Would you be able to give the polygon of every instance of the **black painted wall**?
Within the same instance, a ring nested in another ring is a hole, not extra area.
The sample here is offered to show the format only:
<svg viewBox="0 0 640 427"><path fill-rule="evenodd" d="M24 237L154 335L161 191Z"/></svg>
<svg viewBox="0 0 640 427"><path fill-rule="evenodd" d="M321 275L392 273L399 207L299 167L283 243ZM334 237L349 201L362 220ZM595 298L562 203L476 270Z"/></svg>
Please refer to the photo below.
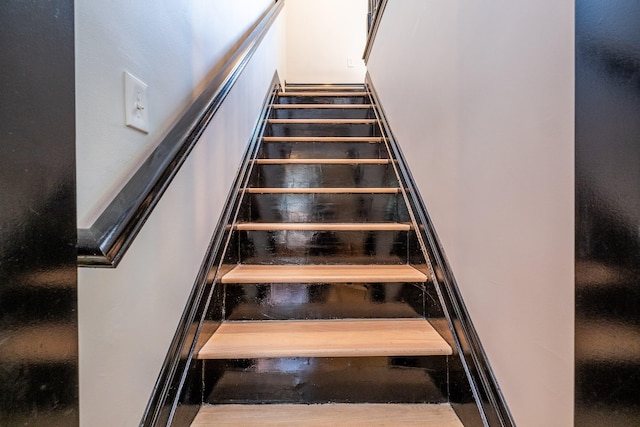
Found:
<svg viewBox="0 0 640 427"><path fill-rule="evenodd" d="M576 402L575 426L640 426L640 3L636 0L576 0Z"/></svg>
<svg viewBox="0 0 640 427"><path fill-rule="evenodd" d="M74 48L73 0L26 1L22 0L3 0L0 4L0 425L59 426L78 425L78 379L75 166Z"/></svg>

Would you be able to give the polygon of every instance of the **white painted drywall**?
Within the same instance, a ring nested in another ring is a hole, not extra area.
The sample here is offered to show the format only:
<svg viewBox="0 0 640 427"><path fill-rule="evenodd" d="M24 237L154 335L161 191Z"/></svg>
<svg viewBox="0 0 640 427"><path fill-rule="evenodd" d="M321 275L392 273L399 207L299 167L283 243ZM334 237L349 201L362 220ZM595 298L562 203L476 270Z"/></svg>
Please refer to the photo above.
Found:
<svg viewBox="0 0 640 427"><path fill-rule="evenodd" d="M217 69L239 39L273 2L268 0L245 0L238 2L219 0L160 1L148 0L133 1L123 0L106 1L92 0L78 0L75 5L76 42L77 176L78 222L80 227L89 227L139 165L156 146L182 111L200 91L207 75ZM126 127L123 94L124 71L128 71L148 85L148 107L151 131L148 135Z"/></svg>
<svg viewBox="0 0 640 427"><path fill-rule="evenodd" d="M278 63L285 24L282 14L245 70L202 138L177 175L117 269L80 269L78 278L80 370L80 418L82 426L93 427L135 426L140 421L233 180ZM195 1L184 7L184 2L146 2L143 38L125 40L123 19L127 19L122 9L139 7L127 1L113 2L103 8L99 2L76 1L79 30L76 35L83 46L78 51L78 107L93 105L92 96L100 98L95 107L105 115L103 124L97 112L79 111L78 167L86 178L90 168L113 189L118 176L125 176L135 162L125 161L130 157L139 157L153 146L154 134L148 140L127 134L111 109L121 109L121 103L111 90L117 90L120 71L125 67L146 81L154 91L150 93L152 116L164 111L165 119L154 118L156 126L161 127L193 96L208 67L214 66L239 37L272 2ZM111 140L100 133L108 130L124 139L117 144L136 146L136 150L103 150L101 156L88 156L97 143L90 135L104 143ZM93 25L99 27L100 37L91 34L92 28L83 23L92 7L99 9L90 13ZM87 94L86 86L92 75L103 82ZM170 27L176 24L180 23L181 31L174 32ZM187 55L178 60L180 49L186 49ZM91 192L91 188L79 186L79 192ZM84 194L85 200L91 199L91 194ZM102 57L100 51L111 52Z"/></svg>
<svg viewBox="0 0 640 427"><path fill-rule="evenodd" d="M389 2L368 65L368 71L429 210L480 338L518 427L573 426L574 220L574 75L574 1L564 0L463 2L459 0L406 0Z"/></svg>
<svg viewBox="0 0 640 427"><path fill-rule="evenodd" d="M362 57L366 41L367 0L286 0L287 18L287 72L283 77L287 82L296 83L362 83L364 79L365 69ZM353 58L353 67L348 67L348 58Z"/></svg>

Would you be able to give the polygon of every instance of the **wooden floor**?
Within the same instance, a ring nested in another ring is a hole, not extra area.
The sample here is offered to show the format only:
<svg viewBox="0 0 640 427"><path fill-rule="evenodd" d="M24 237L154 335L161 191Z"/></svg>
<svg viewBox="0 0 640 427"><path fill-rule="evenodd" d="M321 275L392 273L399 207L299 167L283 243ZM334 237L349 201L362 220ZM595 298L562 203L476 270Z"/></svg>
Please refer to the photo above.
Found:
<svg viewBox="0 0 640 427"><path fill-rule="evenodd" d="M199 359L224 359L298 357L355 357L378 356L418 356L451 355L452 349L425 319L367 319L251 321L223 322L197 355Z"/></svg>
<svg viewBox="0 0 640 427"><path fill-rule="evenodd" d="M218 405L202 406L191 427L221 426L248 427L256 426L265 427L325 427L329 426L342 427L379 427L383 426L404 427L463 427L450 405L446 404L319 404L317 405Z"/></svg>
<svg viewBox="0 0 640 427"><path fill-rule="evenodd" d="M396 283L405 282L426 282L427 278L425 274L408 265L258 265L242 264L236 266L222 277L222 283L374 283L391 282Z"/></svg>

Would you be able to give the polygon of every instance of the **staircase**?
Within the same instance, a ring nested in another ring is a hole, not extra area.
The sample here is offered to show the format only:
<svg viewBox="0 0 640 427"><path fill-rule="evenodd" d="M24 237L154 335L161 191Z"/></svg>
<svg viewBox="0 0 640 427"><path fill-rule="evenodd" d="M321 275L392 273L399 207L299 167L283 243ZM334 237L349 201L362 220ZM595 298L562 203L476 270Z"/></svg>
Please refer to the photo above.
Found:
<svg viewBox="0 0 640 427"><path fill-rule="evenodd" d="M450 404L454 392L453 349L443 337L442 314L400 185L393 160L381 132L364 85L290 85L274 99L268 123L225 254L225 272L219 279L209 313L211 338L200 346L195 358L201 372L199 388L203 403L191 426L385 426L463 426Z"/></svg>

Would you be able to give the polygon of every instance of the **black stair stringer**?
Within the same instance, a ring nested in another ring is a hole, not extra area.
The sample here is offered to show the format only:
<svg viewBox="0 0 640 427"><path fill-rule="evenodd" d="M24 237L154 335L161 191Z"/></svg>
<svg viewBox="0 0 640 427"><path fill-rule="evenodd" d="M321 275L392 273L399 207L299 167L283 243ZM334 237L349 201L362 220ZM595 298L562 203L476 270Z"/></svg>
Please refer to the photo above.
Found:
<svg viewBox="0 0 640 427"><path fill-rule="evenodd" d="M265 129L271 106L280 88L280 80L276 71L273 78L270 89L263 103L262 112L245 151L242 161L232 185L218 223L206 253L175 334L168 351L141 422L140 426L149 427L177 425L190 425L202 403L202 382L195 378L201 375L200 363L193 363L193 356L211 336L219 324L220 319L206 318L211 305L222 305L215 285L216 279L226 273L221 265L233 234L232 225L236 220L252 170Z"/></svg>
<svg viewBox="0 0 640 427"><path fill-rule="evenodd" d="M482 426L489 427L509 427L516 426L514 422L465 305L453 274L428 213L424 202L413 179L398 143L394 138L370 77L367 73L366 85L370 93L372 105L377 117L391 158L395 160L394 164L406 203L410 210L410 214L417 227L418 242L426 260L426 265L416 266L429 276L435 287L442 310L443 322L432 322L435 327L459 356L451 358L451 404L463 424L468 427Z"/></svg>

